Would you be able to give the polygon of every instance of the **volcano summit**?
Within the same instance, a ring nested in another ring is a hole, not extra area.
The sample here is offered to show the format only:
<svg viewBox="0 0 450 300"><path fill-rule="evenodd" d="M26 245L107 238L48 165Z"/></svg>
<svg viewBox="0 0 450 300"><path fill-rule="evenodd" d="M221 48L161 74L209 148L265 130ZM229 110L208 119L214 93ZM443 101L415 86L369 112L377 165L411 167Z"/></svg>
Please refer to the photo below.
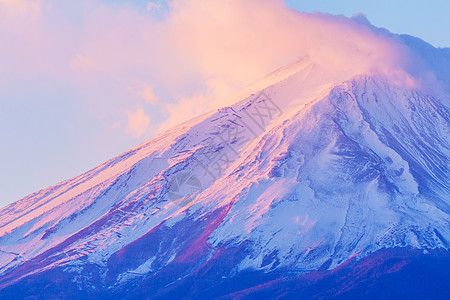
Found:
<svg viewBox="0 0 450 300"><path fill-rule="evenodd" d="M368 25L360 25L406 52L414 62L405 67L359 68L359 59L337 65L321 60L323 56L305 55L256 82L246 98L177 126L81 175L35 193L5 207L0 212L0 298L14 299L34 296L40 298L184 298L330 298L343 299L354 298L445 299L450 277L450 171L449 50L435 48L416 38L395 35Z"/></svg>

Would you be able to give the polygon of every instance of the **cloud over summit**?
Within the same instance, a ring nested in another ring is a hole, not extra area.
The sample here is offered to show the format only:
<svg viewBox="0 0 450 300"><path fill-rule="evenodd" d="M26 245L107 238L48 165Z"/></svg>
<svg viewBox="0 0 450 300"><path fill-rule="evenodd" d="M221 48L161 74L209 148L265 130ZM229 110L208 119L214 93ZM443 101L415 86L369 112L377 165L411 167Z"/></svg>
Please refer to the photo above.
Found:
<svg viewBox="0 0 450 300"><path fill-rule="evenodd" d="M300 13L289 8L280 0L231 0L227 1L175 0L168 3L167 11L163 12L160 4L150 5L143 9L124 4L111 4L98 0L61 3L49 0L33 1L11 1L1 0L0 5L0 16L4 23L0 32L1 40L15 40L0 47L0 55L5 58L14 54L17 59L7 62L0 76L11 70L22 77L46 74L56 82L66 82L80 95L79 100L85 107L106 120L105 128L121 119L125 125L130 111L141 106L142 113L152 120L152 128L166 128L202 112L235 102L239 94L247 85L273 70L298 58L306 56L313 62L327 67L330 72L341 72L344 76L375 71L380 71L392 74L401 70L401 47L393 40L373 32L367 27L342 16ZM143 89L136 91L136 82L142 83ZM132 132L123 127L123 132Z"/></svg>

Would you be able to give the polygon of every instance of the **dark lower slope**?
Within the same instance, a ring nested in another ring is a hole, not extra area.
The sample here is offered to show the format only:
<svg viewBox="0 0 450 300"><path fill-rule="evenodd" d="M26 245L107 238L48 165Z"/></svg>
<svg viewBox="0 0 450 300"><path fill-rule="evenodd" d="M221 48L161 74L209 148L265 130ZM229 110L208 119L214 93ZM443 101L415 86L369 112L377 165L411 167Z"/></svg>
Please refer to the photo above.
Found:
<svg viewBox="0 0 450 300"><path fill-rule="evenodd" d="M425 255L416 250L404 249L392 249L388 250L382 250L367 257L360 261L351 261L331 271L315 271L300 277L291 279L270 281L257 286L234 293L224 298L235 298L258 299L262 298L279 299L449 299L448 290L448 285L450 281L450 258L449 253L435 253L431 255Z"/></svg>
<svg viewBox="0 0 450 300"><path fill-rule="evenodd" d="M265 273L248 271L226 278L222 276L224 268L234 263L238 253L245 252L245 247L223 250L186 277L171 283L172 275L191 269L195 263L174 262L164 272L154 274L146 278L133 281L129 285L114 289L105 289L100 275L103 271L95 265L86 265L82 274L91 278L91 282L86 282L86 289L80 290L73 273L66 273L61 267L30 276L0 291L0 299L81 299L95 298L112 299L209 299L213 298L232 299L448 299L448 284L450 280L450 253L438 251L426 254L417 250L399 248L379 251L359 261L353 260L346 263L333 270L318 270L301 276L293 274L289 276L285 273Z"/></svg>

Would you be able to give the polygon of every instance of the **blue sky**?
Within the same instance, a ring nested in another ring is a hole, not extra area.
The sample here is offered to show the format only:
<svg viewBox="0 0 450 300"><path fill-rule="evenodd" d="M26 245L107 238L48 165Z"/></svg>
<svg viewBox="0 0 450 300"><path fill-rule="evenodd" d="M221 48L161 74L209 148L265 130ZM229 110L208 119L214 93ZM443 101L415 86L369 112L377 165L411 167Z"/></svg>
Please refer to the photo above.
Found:
<svg viewBox="0 0 450 300"><path fill-rule="evenodd" d="M450 20L449 16L450 8L450 1L444 0L434 0L428 1L412 0L408 1L404 0L364 0L360 1L352 0L342 0L338 1L328 0L288 0L287 3L292 7L302 11L310 12L315 11L326 12L332 14L343 14L349 17L356 13L361 12L367 15L368 19L376 26L386 28L395 33L403 33L413 35L421 38L437 47L450 47Z"/></svg>
<svg viewBox="0 0 450 300"><path fill-rule="evenodd" d="M3 58L0 74L0 148L1 169L0 174L0 207L31 193L77 175L109 159L157 134L159 126L173 115L182 114L196 115L197 111L182 105L197 97L197 101L205 101L205 96L220 91L226 94L228 82L223 82L217 77L205 77L204 73L213 71L196 68L195 63L179 57L172 60L146 61L146 50L151 49L153 54L166 55L166 49L153 40L163 41L157 32L145 28L164 18L167 6L163 2L160 8L153 11L146 0L110 0L52 2L52 8L35 4L50 2L46 0L38 2L23 0L10 1L0 0L0 38L4 41L0 47L0 54ZM349 16L362 11L375 26L384 27L395 33L407 33L421 38L435 46L443 47L450 46L450 2L444 1L295 1L286 1L291 8L309 12L316 11ZM125 57L113 51L118 44L124 47ZM176 72L165 71L164 64L176 65ZM132 47L136 39L145 51ZM230 74L226 67L224 71L228 79L240 74ZM96 42L101 36L102 47L96 47ZM123 20L125 24L115 24L117 20ZM155 104L157 98L163 105ZM103 6L94 4L103 1ZM147 19L151 13L153 20Z"/></svg>

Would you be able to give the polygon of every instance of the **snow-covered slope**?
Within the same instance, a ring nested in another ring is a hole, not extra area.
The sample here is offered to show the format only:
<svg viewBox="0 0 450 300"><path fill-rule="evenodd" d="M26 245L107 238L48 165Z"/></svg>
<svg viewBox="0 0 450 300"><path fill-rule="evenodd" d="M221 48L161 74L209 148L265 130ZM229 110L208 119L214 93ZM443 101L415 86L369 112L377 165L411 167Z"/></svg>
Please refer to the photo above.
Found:
<svg viewBox="0 0 450 300"><path fill-rule="evenodd" d="M130 283L166 273L171 274L164 284L189 276L208 263L225 261L220 276L231 277L249 270L307 272L321 268L332 269L354 258L362 258L381 249L407 247L429 251L450 248L450 209L449 138L450 128L449 97L444 93L394 82L385 74L333 74L305 57L252 85L257 92L232 106L198 117L146 142L82 175L31 195L0 210L0 290L19 284L31 276L52 270L61 270L63 279L82 289L103 290L118 290Z"/></svg>

